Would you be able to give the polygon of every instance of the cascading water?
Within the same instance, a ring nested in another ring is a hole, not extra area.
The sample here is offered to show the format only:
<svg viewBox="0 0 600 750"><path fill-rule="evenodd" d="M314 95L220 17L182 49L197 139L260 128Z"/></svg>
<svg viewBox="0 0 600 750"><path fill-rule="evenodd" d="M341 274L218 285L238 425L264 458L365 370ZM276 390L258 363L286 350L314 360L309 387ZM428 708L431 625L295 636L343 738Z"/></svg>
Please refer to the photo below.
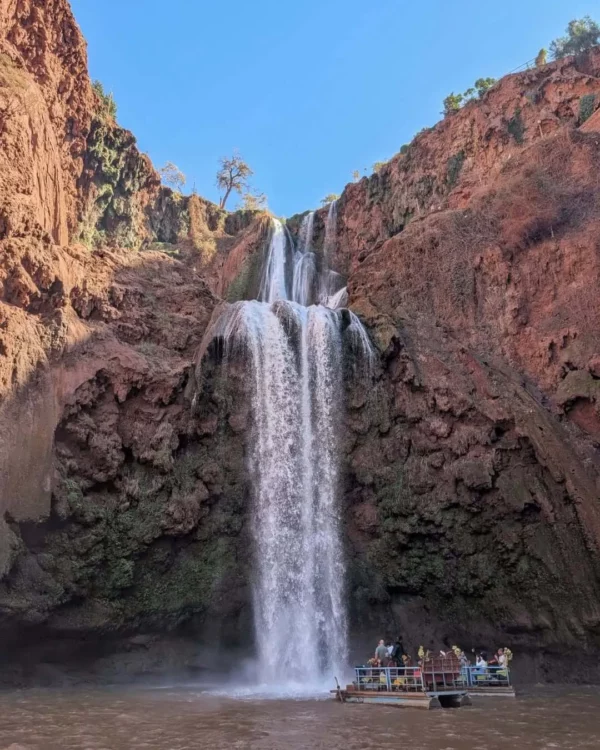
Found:
<svg viewBox="0 0 600 750"><path fill-rule="evenodd" d="M347 294L341 276L329 268L330 261L334 254L336 249L337 235L337 200L330 202L325 224L325 236L323 246L323 254L325 270L320 280L319 291L319 299L320 303L334 309L344 306L347 302Z"/></svg>
<svg viewBox="0 0 600 750"><path fill-rule="evenodd" d="M295 252L292 291L292 300L304 306L310 304L314 291L314 287L317 276L317 270L315 254L312 250L312 243L315 212L311 211L305 216L300 228L298 248Z"/></svg>
<svg viewBox="0 0 600 750"><path fill-rule="evenodd" d="M344 602L344 565L338 502L338 444L344 351L369 360L371 352L369 339L358 318L348 311L334 310L321 305L308 307L288 298L286 262L289 257L285 230L275 219L258 301L240 302L230 306L216 323L214 335L224 341L226 358L242 349L251 362L254 430L248 445L253 494L253 529L256 564L254 603L259 682L273 687L293 683L311 689L325 682L330 685L333 674L340 674L347 662L346 612ZM302 256L309 254L311 235L307 230Z"/></svg>
<svg viewBox="0 0 600 750"><path fill-rule="evenodd" d="M315 211L310 211L304 218L301 225L298 238L298 247L300 252L304 254L308 252L312 249L312 245L314 230L314 225Z"/></svg>
<svg viewBox="0 0 600 750"><path fill-rule="evenodd" d="M324 251L325 265L328 266L336 247L337 231L337 200L333 200L329 205L325 228Z"/></svg>
<svg viewBox="0 0 600 750"><path fill-rule="evenodd" d="M287 284L286 273L287 259L286 255L287 237L284 227L280 221L274 219L271 239L266 260L266 265L259 293L259 300L270 303L278 299L287 299Z"/></svg>

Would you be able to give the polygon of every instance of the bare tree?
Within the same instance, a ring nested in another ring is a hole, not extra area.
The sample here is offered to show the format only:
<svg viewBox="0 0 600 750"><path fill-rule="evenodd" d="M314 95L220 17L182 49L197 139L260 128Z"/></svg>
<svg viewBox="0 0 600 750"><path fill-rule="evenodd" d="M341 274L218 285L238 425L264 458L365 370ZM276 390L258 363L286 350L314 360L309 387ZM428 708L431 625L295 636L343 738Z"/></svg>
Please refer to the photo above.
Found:
<svg viewBox="0 0 600 750"><path fill-rule="evenodd" d="M167 162L163 167L158 170L163 182L174 190L181 191L186 182L186 177L176 165L171 162Z"/></svg>
<svg viewBox="0 0 600 750"><path fill-rule="evenodd" d="M252 170L249 166L242 158L240 154L236 151L231 158L221 158L220 163L221 167L217 173L216 185L224 192L220 202L220 208L224 209L231 192L235 191L241 194L244 190L248 191L249 187L248 182L248 178L254 174Z"/></svg>
<svg viewBox="0 0 600 750"><path fill-rule="evenodd" d="M267 197L264 193L258 193L251 189L249 189L244 193L241 205L242 210L266 210L268 202Z"/></svg>

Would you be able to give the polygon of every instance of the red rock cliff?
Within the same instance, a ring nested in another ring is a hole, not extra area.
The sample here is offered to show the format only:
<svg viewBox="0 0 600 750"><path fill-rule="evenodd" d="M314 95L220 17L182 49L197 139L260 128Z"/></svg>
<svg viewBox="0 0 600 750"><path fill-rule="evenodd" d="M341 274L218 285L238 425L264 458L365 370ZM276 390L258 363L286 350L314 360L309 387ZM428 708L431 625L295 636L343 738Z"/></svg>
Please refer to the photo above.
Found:
<svg viewBox="0 0 600 750"><path fill-rule="evenodd" d="M588 647L597 649L600 531L600 413L598 359L600 348L600 268L599 263L600 191L596 166L600 153L600 49L503 79L483 97L420 135L378 173L346 188L338 205L338 263L348 274L351 303L370 323L384 359L380 397L360 398L350 416L348 499L355 511L351 527L357 551L357 567L370 567L382 589L364 593L373 608L389 607L415 639L433 601L438 615L444 610L447 638L468 639L458 611L470 612L470 632L489 632L490 619L530 652L558 643L572 649L581 633Z"/></svg>
<svg viewBox="0 0 600 750"><path fill-rule="evenodd" d="M428 638L485 645L502 641L530 654L539 679L559 664L595 663L600 643L599 375L600 371L598 280L600 52L504 78L482 98L421 135L377 174L347 187L338 205L336 266L348 275L352 307L367 321L381 354L374 383L351 385L345 434L344 509L354 641L400 626L412 646ZM87 639L126 639L127 663L135 665L138 632L154 636L189 623L197 637L235 642L249 629L247 487L242 444L248 421L243 366L227 384L219 377L218 364L207 357L198 383L192 369L207 323L221 298L236 298L253 285L268 222L251 214L228 215L201 198L182 198L163 188L149 159L137 151L134 138L104 112L87 76L85 45L66 0L0 0L0 624L8 682L28 680L23 652L35 661L50 653L85 664Z"/></svg>

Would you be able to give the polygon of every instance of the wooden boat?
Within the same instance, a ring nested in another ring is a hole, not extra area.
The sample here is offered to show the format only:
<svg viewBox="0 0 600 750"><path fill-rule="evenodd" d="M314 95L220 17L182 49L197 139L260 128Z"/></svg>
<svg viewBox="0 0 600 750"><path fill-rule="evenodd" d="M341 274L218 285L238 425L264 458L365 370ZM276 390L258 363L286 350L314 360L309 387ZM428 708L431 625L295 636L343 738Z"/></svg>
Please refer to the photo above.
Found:
<svg viewBox="0 0 600 750"><path fill-rule="evenodd" d="M461 668L461 679L467 688L470 696L474 697L478 696L489 697L516 697L516 693L510 681L510 671L508 668L494 667L477 667L470 666Z"/></svg>
<svg viewBox="0 0 600 750"><path fill-rule="evenodd" d="M468 690L461 677L461 668L457 658L453 656L429 659L418 667L355 667L355 681L343 688L332 691L340 701L351 703L366 703L428 709L444 707L458 707L470 704Z"/></svg>

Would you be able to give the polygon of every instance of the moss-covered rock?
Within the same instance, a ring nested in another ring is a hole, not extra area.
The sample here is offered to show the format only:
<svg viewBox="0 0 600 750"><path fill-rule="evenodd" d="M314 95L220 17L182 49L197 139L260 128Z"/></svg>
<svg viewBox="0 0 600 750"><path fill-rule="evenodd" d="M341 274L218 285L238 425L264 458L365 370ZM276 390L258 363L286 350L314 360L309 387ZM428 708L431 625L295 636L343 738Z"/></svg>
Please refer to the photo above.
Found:
<svg viewBox="0 0 600 750"><path fill-rule="evenodd" d="M157 189L160 181L148 157L139 153L133 134L117 125L108 118L98 116L93 119L87 141L83 181L88 197L85 213L80 225L78 240L92 246L108 242L122 247L135 248L140 246L147 233L145 216L141 201L141 193L153 188Z"/></svg>

